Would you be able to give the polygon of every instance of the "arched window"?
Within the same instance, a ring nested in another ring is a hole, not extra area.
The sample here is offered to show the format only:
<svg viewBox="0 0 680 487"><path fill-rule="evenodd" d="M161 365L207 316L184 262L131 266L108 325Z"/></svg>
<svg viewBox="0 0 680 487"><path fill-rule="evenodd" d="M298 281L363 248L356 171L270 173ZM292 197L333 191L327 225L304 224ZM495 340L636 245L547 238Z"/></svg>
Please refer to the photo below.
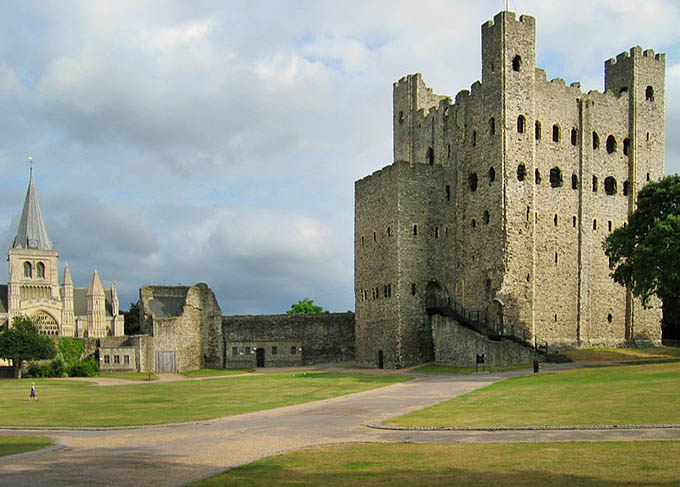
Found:
<svg viewBox="0 0 680 487"><path fill-rule="evenodd" d="M573 146L577 146L578 132L576 128L572 128L571 133L571 143Z"/></svg>
<svg viewBox="0 0 680 487"><path fill-rule="evenodd" d="M45 265L41 262L40 261L37 265L37 277L43 279L45 278Z"/></svg>
<svg viewBox="0 0 680 487"><path fill-rule="evenodd" d="M536 184L540 184L541 180L541 177L540 172L538 168L536 168L535 171L535 182Z"/></svg>
<svg viewBox="0 0 680 487"><path fill-rule="evenodd" d="M599 134L598 136L597 132L593 131L592 137L592 141L593 149L595 150L599 149L600 143L599 138Z"/></svg>
<svg viewBox="0 0 680 487"><path fill-rule="evenodd" d="M472 192L475 192L477 188L478 182L478 178L477 173L474 173L470 174L468 179L469 187Z"/></svg>
<svg viewBox="0 0 680 487"><path fill-rule="evenodd" d="M654 101L654 90L652 86L647 86L646 91L646 100L652 102Z"/></svg>
<svg viewBox="0 0 680 487"><path fill-rule="evenodd" d="M517 132L520 133L524 133L525 131L525 125L526 121L524 116L523 115L519 115L517 121Z"/></svg>
<svg viewBox="0 0 680 487"><path fill-rule="evenodd" d="M484 213L484 222L485 224L489 224L490 220L490 215L488 210L485 210Z"/></svg>
<svg viewBox="0 0 680 487"><path fill-rule="evenodd" d="M494 136L495 134L495 120L492 116L489 121L489 132L490 136Z"/></svg>
<svg viewBox="0 0 680 487"><path fill-rule="evenodd" d="M471 221L471 226L472 228L476 228L476 221L477 220L473 219Z"/></svg>
<svg viewBox="0 0 680 487"><path fill-rule="evenodd" d="M606 143L606 149L609 154L615 152L617 148L617 144L616 139L613 135L609 135L607 138Z"/></svg>
<svg viewBox="0 0 680 487"><path fill-rule="evenodd" d="M615 178L610 176L605 179L604 183L605 191L607 195L615 195L617 191L617 183Z"/></svg>
<svg viewBox="0 0 680 487"><path fill-rule="evenodd" d="M575 174L573 174L571 178L572 189L576 190L577 188L578 190L578 176Z"/></svg>
<svg viewBox="0 0 680 487"><path fill-rule="evenodd" d="M550 183L552 188L556 188L561 187L563 182L561 170L557 167L553 167L550 171Z"/></svg>
<svg viewBox="0 0 680 487"><path fill-rule="evenodd" d="M623 152L625 156L628 156L629 155L630 145L630 140L629 138L625 138L623 142Z"/></svg>
<svg viewBox="0 0 680 487"><path fill-rule="evenodd" d="M561 133L559 125L555 124L552 129L552 138L554 142L558 142L560 141Z"/></svg>
<svg viewBox="0 0 680 487"><path fill-rule="evenodd" d="M495 171L496 170L492 167L490 167L488 172L489 182L490 183L494 182L496 176Z"/></svg>
<svg viewBox="0 0 680 487"><path fill-rule="evenodd" d="M24 277L27 278L32 278L32 264L29 262L24 262L23 266L24 270Z"/></svg>
<svg viewBox="0 0 680 487"><path fill-rule="evenodd" d="M513 71L519 72L521 68L521 57L518 55L517 55L513 58L512 65Z"/></svg>
<svg viewBox="0 0 680 487"><path fill-rule="evenodd" d="M429 147L426 155L427 161L429 165L433 165L434 163L434 151L432 147Z"/></svg>
<svg viewBox="0 0 680 487"><path fill-rule="evenodd" d="M524 181L526 177L526 168L524 164L519 164L517 168L517 179L520 181Z"/></svg>
<svg viewBox="0 0 680 487"><path fill-rule="evenodd" d="M537 141L541 139L541 122L538 120L536 120L535 125L535 138Z"/></svg>

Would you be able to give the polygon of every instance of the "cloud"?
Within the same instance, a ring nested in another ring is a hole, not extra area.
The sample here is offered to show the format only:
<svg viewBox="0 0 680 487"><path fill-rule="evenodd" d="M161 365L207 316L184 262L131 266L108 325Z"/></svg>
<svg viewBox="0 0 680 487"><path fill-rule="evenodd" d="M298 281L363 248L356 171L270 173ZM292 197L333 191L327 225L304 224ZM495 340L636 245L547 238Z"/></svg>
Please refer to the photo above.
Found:
<svg viewBox="0 0 680 487"><path fill-rule="evenodd" d="M59 3L29 2L0 5L0 174L4 197L0 205L0 238L11 243L27 180L24 162L28 153L34 156L37 183L50 236L77 279L86 284L95 266L104 280L118 282L123 304L135 300L140 284L209 282L226 312L280 312L306 294L325 307L342 311L353 308L353 181L392 162L391 83L407 73L420 72L437 93L454 96L480 78L480 25L502 8L505 2L422 1L415 16L412 3L304 1L297 2L183 1L114 2L86 0ZM597 0L561 3L527 0L519 6L537 19L537 57L549 76L583 82L584 89L602 89L604 60L637 44L667 53L668 170L679 171L680 107L678 100L678 6L672 1Z"/></svg>

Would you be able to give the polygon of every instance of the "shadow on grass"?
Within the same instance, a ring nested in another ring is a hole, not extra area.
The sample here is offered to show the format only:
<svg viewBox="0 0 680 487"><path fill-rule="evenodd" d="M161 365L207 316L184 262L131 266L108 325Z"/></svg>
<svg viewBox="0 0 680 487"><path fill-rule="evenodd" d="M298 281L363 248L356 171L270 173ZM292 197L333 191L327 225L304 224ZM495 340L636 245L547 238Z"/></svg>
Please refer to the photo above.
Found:
<svg viewBox="0 0 680 487"><path fill-rule="evenodd" d="M481 472L457 468L449 468L432 471L421 469L382 469L373 462L352 462L339 466L343 471L306 472L296 468L289 468L270 463L265 461L239 467L211 478L187 485L195 487L236 486L267 487L272 485L289 486L317 486L352 487L370 485L405 487L420 485L431 487L467 486L484 487L542 487L546 486L557 487L605 487L609 486L632 487L669 487L678 485L676 481L645 481L620 479L615 474L613 479L596 478L583 474L562 474L530 470Z"/></svg>

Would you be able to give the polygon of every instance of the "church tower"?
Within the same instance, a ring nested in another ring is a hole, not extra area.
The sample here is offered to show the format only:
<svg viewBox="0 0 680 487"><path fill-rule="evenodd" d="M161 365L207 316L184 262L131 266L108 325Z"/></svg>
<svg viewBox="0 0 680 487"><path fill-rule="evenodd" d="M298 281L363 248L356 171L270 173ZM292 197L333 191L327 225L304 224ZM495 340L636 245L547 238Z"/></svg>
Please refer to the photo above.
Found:
<svg viewBox="0 0 680 487"><path fill-rule="evenodd" d="M87 291L87 316L88 326L87 333L88 337L102 337L108 335L105 316L105 294L96 269L95 270L92 279Z"/></svg>
<svg viewBox="0 0 680 487"><path fill-rule="evenodd" d="M31 167L28 187L16 236L8 253L9 269L8 292L8 318L10 325L14 317L25 315L32 318L42 333L50 335L60 335L62 311L58 281L58 252L52 248L52 243L48 236L39 203Z"/></svg>

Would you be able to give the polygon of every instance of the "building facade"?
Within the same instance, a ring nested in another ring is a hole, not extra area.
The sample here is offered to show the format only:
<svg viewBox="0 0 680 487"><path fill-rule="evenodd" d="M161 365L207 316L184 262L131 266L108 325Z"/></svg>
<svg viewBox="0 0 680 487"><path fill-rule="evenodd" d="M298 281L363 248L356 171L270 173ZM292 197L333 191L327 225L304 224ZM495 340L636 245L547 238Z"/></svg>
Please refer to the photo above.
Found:
<svg viewBox="0 0 680 487"><path fill-rule="evenodd" d="M27 316L33 319L41 333L53 336L86 337L120 336L124 334L124 318L119 312L119 302L115 285L105 290L95 269L89 287L74 287L68 264L64 268L62 283L58 282L59 269L58 254L49 238L41 211L31 168L28 187L16 236L8 253L8 284L0 287L0 322L10 324L15 317Z"/></svg>
<svg viewBox="0 0 680 487"><path fill-rule="evenodd" d="M394 163L355 183L355 281L357 361L363 365L401 367L433 359L431 310L448 307L505 327L530 342L562 347L628 344L633 341L660 343L661 306L655 301L648 310L623 287L611 280L602 240L614 229L624 224L635 207L636 195L646 183L664 176L665 117L664 98L665 56L636 47L605 62L605 92L583 92L578 82L567 86L562 79L547 80L545 72L535 66L535 19L505 11L482 25L482 78L454 99L432 93L419 74L408 75L393 84Z"/></svg>

